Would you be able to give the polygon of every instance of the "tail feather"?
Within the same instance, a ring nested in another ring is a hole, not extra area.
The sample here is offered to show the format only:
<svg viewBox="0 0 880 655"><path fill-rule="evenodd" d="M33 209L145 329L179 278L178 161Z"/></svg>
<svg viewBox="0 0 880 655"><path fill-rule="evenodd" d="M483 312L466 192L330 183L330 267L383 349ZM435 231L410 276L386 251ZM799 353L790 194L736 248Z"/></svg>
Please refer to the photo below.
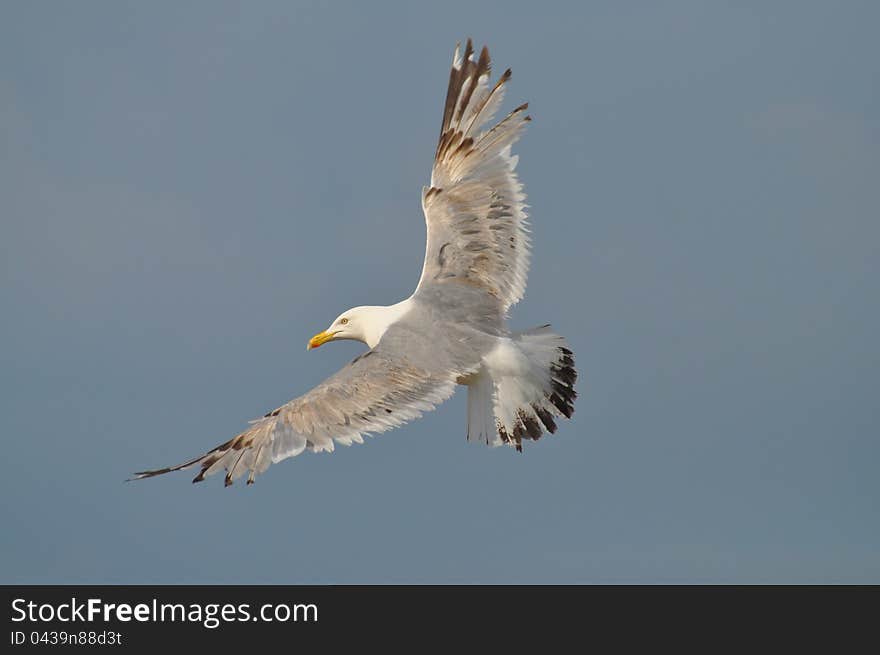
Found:
<svg viewBox="0 0 880 655"><path fill-rule="evenodd" d="M492 402L494 387L492 378L483 371L471 377L468 388L468 413L467 440L471 442L480 442L488 444L495 444L499 439L496 429L492 408Z"/></svg>
<svg viewBox="0 0 880 655"><path fill-rule="evenodd" d="M549 325L519 333L506 340L487 358L481 375L492 380L493 389L492 404L497 438L484 440L492 445L509 444L521 452L523 440L539 440L545 432L556 433L558 418L571 419L577 394L574 388L577 378L573 353L564 338L550 331ZM477 409L471 410L471 405L476 406L481 395L471 385L469 395L469 427L473 416L477 416Z"/></svg>

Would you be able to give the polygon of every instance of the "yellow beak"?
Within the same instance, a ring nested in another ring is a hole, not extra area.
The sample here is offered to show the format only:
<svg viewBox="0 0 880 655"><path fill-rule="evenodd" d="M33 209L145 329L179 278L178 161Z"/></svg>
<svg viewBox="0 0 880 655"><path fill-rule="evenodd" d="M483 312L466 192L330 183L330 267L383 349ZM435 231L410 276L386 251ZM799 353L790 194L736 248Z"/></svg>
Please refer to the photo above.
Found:
<svg viewBox="0 0 880 655"><path fill-rule="evenodd" d="M307 346L307 350L312 350L310 349L316 348L329 341L333 340L336 332L330 332L324 331L317 334L310 339Z"/></svg>

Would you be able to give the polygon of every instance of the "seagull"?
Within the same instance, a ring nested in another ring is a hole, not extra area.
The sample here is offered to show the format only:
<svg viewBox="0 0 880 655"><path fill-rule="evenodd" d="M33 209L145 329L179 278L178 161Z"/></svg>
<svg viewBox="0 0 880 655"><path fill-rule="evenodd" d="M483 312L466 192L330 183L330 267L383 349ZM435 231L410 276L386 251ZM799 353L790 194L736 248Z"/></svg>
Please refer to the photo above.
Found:
<svg viewBox="0 0 880 655"><path fill-rule="evenodd" d="M358 340L370 348L310 391L252 421L247 429L204 454L179 465L134 473L135 480L198 466L195 483L223 470L226 487L246 474L249 485L272 464L309 450L333 452L335 444L363 443L363 437L389 430L421 416L452 395L459 384L467 387L467 440L494 446L508 445L521 452L523 440L537 440L546 432L555 433L558 418L571 418L574 411L576 373L573 353L564 338L552 332L549 325L517 332L507 327L508 310L524 296L531 251L524 190L515 172L519 158L510 151L531 120L524 103L493 124L512 71L508 69L492 84L489 50L484 46L477 57L469 38L463 54L456 45L429 187L422 188L421 202L427 228L425 260L417 287L409 298L389 306L358 306L344 312L307 343L309 351L335 340Z"/></svg>

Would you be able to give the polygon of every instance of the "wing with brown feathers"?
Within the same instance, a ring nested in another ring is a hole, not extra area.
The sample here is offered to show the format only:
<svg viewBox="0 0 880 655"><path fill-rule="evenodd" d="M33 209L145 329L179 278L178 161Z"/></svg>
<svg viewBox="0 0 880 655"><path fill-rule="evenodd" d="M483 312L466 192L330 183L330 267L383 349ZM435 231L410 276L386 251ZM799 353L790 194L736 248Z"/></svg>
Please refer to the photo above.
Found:
<svg viewBox="0 0 880 655"><path fill-rule="evenodd" d="M459 371L451 371L437 364L429 343L420 344L416 336L408 341L413 346L404 353L398 348L379 345L359 357L311 391L252 422L248 429L204 454L177 466L139 472L131 479L140 479L197 466L201 467L193 482L198 482L219 471L225 471L226 486L246 473L248 485L273 463L298 455L305 450L333 452L334 442L346 445L363 442L363 436L386 431L418 417L452 395Z"/></svg>
<svg viewBox="0 0 880 655"><path fill-rule="evenodd" d="M449 283L480 287L494 297L505 311L522 297L526 285L530 245L524 192L515 172L518 157L511 155L511 146L521 135L530 118L525 112L527 104L521 105L490 129L481 129L490 121L501 104L511 71L507 69L494 84L490 84L491 62L487 48L482 48L478 58L469 39L462 57L456 47L448 88L439 142L436 150L430 186L423 189L422 203L428 230L426 255L419 286Z"/></svg>

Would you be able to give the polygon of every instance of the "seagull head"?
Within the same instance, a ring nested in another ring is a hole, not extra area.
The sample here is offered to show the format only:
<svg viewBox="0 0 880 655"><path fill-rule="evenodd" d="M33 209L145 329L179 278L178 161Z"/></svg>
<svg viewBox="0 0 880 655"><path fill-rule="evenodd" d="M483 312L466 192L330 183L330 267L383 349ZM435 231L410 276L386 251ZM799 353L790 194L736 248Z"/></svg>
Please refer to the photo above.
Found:
<svg viewBox="0 0 880 655"><path fill-rule="evenodd" d="M373 349L389 326L404 315L409 309L411 301L407 300L392 306L362 306L349 309L338 316L327 329L313 336L308 342L307 350L319 347L327 342L344 339L361 341Z"/></svg>
<svg viewBox="0 0 880 655"><path fill-rule="evenodd" d="M313 336L309 341L307 345L307 350L319 347L325 343L332 341L346 339L364 341L362 327L363 315L360 308L353 308L344 312L335 319L327 329Z"/></svg>
<svg viewBox="0 0 880 655"><path fill-rule="evenodd" d="M376 307L364 306L350 309L338 316L327 329L317 334L310 339L307 346L307 350L319 347L325 343L337 340L356 340L366 343L372 347L371 338L375 332L376 327L380 323L382 311L386 307Z"/></svg>

